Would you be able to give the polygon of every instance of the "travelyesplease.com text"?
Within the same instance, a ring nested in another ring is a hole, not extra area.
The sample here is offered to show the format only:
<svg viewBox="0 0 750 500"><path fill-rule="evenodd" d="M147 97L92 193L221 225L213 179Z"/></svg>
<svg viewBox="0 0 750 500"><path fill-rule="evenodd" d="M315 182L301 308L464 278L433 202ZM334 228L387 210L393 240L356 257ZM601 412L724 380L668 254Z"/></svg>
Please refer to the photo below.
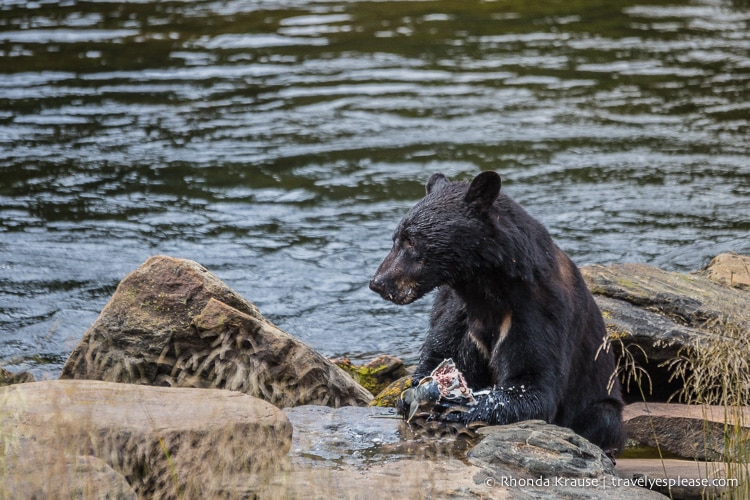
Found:
<svg viewBox="0 0 750 500"><path fill-rule="evenodd" d="M660 488L689 487L706 487L729 488L738 487L738 478L697 478L677 477L673 478L643 477L626 478L614 477L595 478L571 477L540 477L534 478L526 478L504 477L497 478L489 477L485 479L485 485L489 487L504 487L511 488L518 487L522 488L559 487L599 488L603 489L610 488L638 486L651 489Z"/></svg>

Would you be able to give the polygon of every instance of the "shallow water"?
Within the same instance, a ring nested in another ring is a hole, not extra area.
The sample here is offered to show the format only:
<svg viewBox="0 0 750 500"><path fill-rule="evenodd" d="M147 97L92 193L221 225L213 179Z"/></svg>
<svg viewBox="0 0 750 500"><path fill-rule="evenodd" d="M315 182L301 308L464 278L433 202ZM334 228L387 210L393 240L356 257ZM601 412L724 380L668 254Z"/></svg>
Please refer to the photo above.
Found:
<svg viewBox="0 0 750 500"><path fill-rule="evenodd" d="M0 363L13 370L31 369L38 378L57 376L66 357L124 276L154 253L196 259L255 304L271 320L327 355L366 360L384 351L414 361L426 328L430 299L403 308L384 302L366 284L390 245L390 234L401 215L422 195L424 181L435 171L467 180L480 170L495 169L504 177L504 189L543 222L577 263L643 262L678 271L696 270L721 251L750 253L750 9L743 0L536 2L249 0L227 1L54 1L0 0Z"/></svg>

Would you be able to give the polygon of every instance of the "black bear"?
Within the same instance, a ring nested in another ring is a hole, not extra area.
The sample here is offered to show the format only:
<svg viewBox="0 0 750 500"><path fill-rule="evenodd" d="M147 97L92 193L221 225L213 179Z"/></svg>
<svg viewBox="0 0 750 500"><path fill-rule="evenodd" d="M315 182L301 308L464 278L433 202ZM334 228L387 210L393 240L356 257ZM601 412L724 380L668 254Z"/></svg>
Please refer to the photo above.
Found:
<svg viewBox="0 0 750 500"><path fill-rule="evenodd" d="M450 181L442 174L434 174L426 184L426 196L405 215L393 233L393 246L369 284L371 289L396 304L409 304L438 287L431 315L429 332L423 345L415 380L430 374L445 358L452 358L473 390L490 389L468 411L447 414L462 423L480 422L495 425L536 418L571 429L601 447L611 458L623 447L625 434L621 419L622 399L619 383L608 384L615 369L613 352L599 349L607 335L602 316L577 267L553 241L545 227L501 191L501 177L488 170L477 175L471 183Z"/></svg>

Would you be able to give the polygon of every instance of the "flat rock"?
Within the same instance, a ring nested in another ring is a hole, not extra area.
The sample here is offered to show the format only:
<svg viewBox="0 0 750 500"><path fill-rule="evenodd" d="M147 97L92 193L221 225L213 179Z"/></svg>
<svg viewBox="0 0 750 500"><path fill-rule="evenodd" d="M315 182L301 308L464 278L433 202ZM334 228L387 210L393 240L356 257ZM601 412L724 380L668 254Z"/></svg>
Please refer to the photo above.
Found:
<svg viewBox="0 0 750 500"><path fill-rule="evenodd" d="M312 466L329 466L333 462L358 466L372 460L383 459L381 451L400 442L403 438L406 424L393 408L343 407L336 409L324 406L306 405L283 410L295 429L290 455Z"/></svg>
<svg viewBox="0 0 750 500"><path fill-rule="evenodd" d="M617 470L621 479L619 484L623 484L627 481L681 500L699 500L707 498L717 498L730 492L732 488L726 479L727 475L726 464L721 462L700 462L689 460L663 459L620 459L617 465Z"/></svg>
<svg viewBox="0 0 750 500"><path fill-rule="evenodd" d="M623 413L623 419L629 438L652 447L658 446L662 449L679 456L703 461L720 460L730 460L736 457L746 460L750 451L750 447L745 439L736 440L731 437L738 434L734 427L741 426L745 434L750 431L750 408L725 408L721 406L653 403L635 403L626 406ZM732 431L727 433L727 426Z"/></svg>
<svg viewBox="0 0 750 500"><path fill-rule="evenodd" d="M263 496L278 498L322 498L341 497L344 491L347 498L371 498L375 496L387 498L592 498L634 499L665 498L660 494L632 485L617 485L615 471L609 459L595 446L569 430L541 422L529 422L485 428L473 439L429 435L428 430L408 425L389 408L332 408L317 406L302 406L283 410L295 428L291 454L292 468L276 475L263 492Z"/></svg>
<svg viewBox="0 0 750 500"><path fill-rule="evenodd" d="M181 388L166 388L92 381L63 380L21 384L0 388L0 399L3 403L0 422L6 447L11 450L4 463L6 470L18 470L28 481L21 484L22 491L52 492L54 498L78 490L77 482L99 484L104 480L116 485L120 475L140 498L209 498L222 495L253 496L272 474L286 463L291 441L292 427L282 412L271 404L238 392ZM97 460L82 469L79 457L93 457ZM36 479L24 472L36 469ZM66 475L65 470L71 468L75 473Z"/></svg>
<svg viewBox="0 0 750 500"><path fill-rule="evenodd" d="M513 499L520 498L545 498L538 496L524 496L520 490L487 486L484 481L486 477L481 469L453 458L434 459L392 460L372 464L365 468L346 467L315 469L296 468L289 472L278 474L262 492L262 498L293 498L298 500L341 498L356 500L370 500L375 498L413 499L426 498L475 499L482 498Z"/></svg>
<svg viewBox="0 0 750 500"><path fill-rule="evenodd" d="M320 404L333 406L366 405L373 396L339 368L308 346L266 320L257 309L196 262L155 255L121 281L111 299L74 349L62 370L62 379L88 379L162 386L233 389L263 399L281 407L309 404Z"/></svg>
<svg viewBox="0 0 750 500"><path fill-rule="evenodd" d="M409 425L396 412L394 408L372 407L342 407L337 409L321 406L307 405L283 410L295 429L291 454L293 463L311 467L351 466L360 468L384 461L449 455L453 456L464 454L478 439L476 435L468 433L456 436L449 427L438 433L432 426L428 428Z"/></svg>

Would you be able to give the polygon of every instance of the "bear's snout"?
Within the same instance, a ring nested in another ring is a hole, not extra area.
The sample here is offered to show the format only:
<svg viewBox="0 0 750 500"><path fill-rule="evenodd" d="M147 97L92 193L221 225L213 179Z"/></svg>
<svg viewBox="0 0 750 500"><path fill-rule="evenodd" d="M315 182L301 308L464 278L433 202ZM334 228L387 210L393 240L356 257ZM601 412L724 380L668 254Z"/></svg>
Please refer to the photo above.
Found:
<svg viewBox="0 0 750 500"><path fill-rule="evenodd" d="M409 304L417 298L416 287L414 283L407 283L403 280L395 280L387 275L377 273L371 280L369 284L370 289L377 293L383 298L396 304L401 305Z"/></svg>
<svg viewBox="0 0 750 500"><path fill-rule="evenodd" d="M415 262L408 258L400 246L394 243L394 246L378 268L369 284L370 289L376 292L384 299L399 305L410 304L435 287L425 286L424 279L424 266L422 262Z"/></svg>
<svg viewBox="0 0 750 500"><path fill-rule="evenodd" d="M388 282L380 276L376 275L370 282L369 288L377 293L384 299L395 303L400 304L401 302L398 297L398 295L394 292L392 284Z"/></svg>
<svg viewBox="0 0 750 500"><path fill-rule="evenodd" d="M379 294L383 298L395 303L399 303L398 294L394 289L393 282L378 272L371 280L369 285L370 289Z"/></svg>

